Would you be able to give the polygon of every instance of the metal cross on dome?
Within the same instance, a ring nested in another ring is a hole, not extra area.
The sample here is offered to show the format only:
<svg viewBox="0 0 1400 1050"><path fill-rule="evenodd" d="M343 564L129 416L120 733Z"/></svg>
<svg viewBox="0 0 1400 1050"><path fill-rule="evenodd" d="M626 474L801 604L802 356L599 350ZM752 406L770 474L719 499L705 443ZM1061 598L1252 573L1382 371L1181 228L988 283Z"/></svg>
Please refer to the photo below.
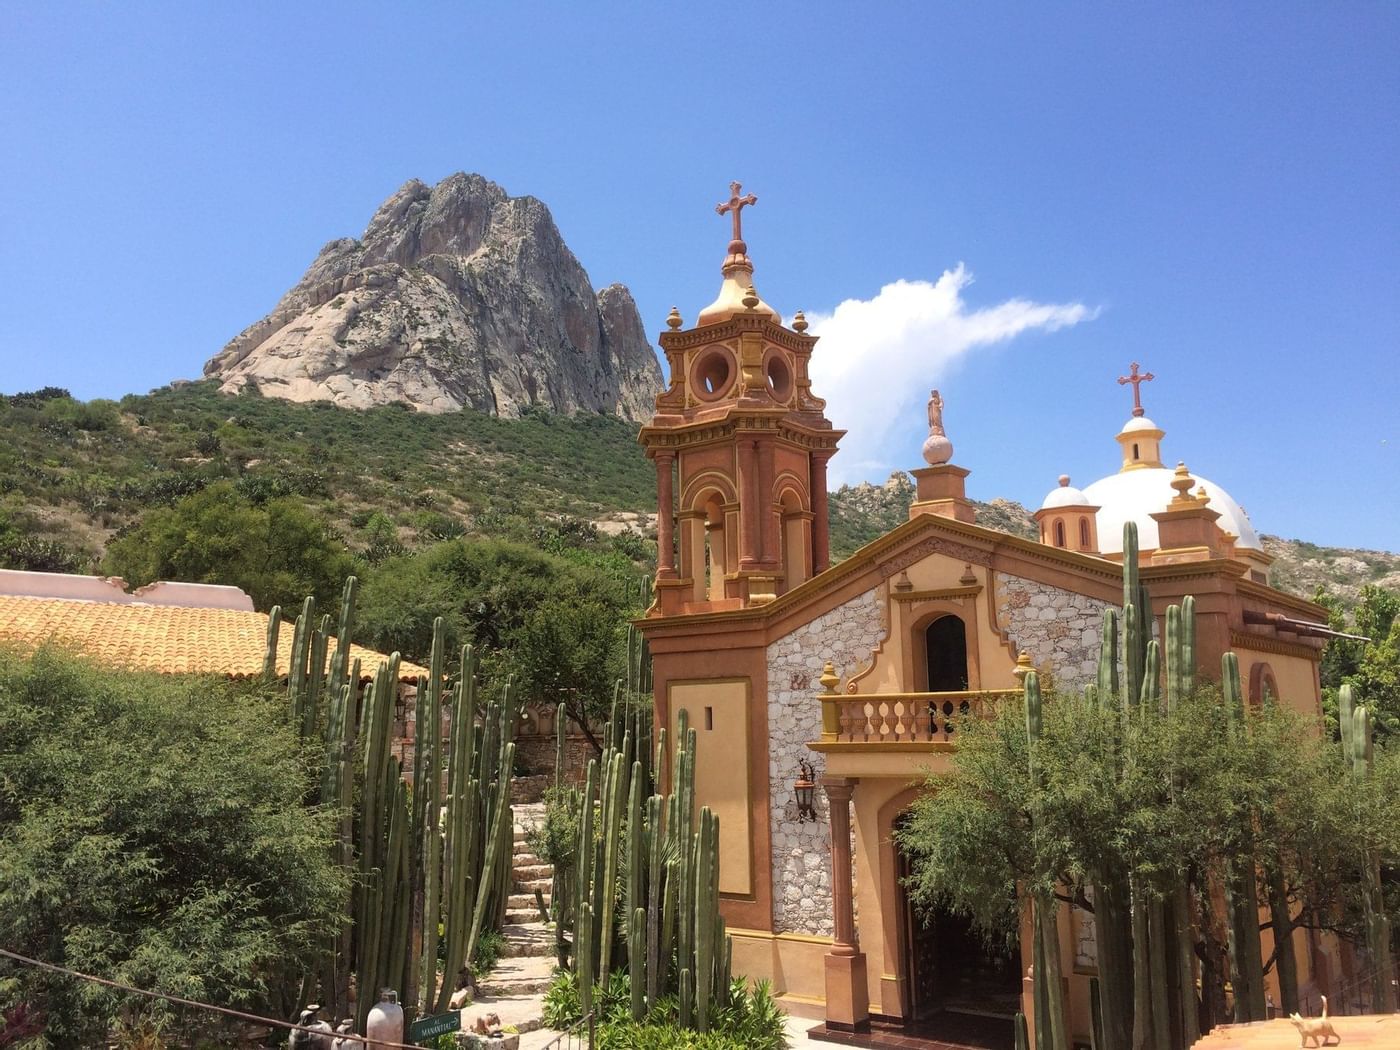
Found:
<svg viewBox="0 0 1400 1050"><path fill-rule="evenodd" d="M740 195L742 187L740 182L735 181L730 184L731 192L731 198L726 202L722 202L716 206L716 213L722 216L727 213L731 213L733 228L733 241L742 241L741 228L741 211L743 207L756 204L758 198L752 193L742 196Z"/></svg>
<svg viewBox="0 0 1400 1050"><path fill-rule="evenodd" d="M1155 375L1149 372L1140 374L1139 370L1140 366L1138 362L1132 362L1129 376L1120 376L1117 381L1119 385L1125 385L1129 383L1133 384L1134 408L1131 414L1135 417L1141 417L1145 415L1140 398L1140 383L1155 380Z"/></svg>

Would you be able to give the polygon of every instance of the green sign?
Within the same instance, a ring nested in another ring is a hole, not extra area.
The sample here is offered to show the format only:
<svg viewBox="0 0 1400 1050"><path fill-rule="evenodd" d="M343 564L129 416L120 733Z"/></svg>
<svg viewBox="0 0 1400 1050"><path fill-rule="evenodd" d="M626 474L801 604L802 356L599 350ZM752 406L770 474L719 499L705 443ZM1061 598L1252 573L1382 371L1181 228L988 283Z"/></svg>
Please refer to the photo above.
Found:
<svg viewBox="0 0 1400 1050"><path fill-rule="evenodd" d="M409 1027L409 1040L414 1042L444 1034L456 1032L460 1029L461 1019L460 1010L447 1013L420 1018L412 1022Z"/></svg>

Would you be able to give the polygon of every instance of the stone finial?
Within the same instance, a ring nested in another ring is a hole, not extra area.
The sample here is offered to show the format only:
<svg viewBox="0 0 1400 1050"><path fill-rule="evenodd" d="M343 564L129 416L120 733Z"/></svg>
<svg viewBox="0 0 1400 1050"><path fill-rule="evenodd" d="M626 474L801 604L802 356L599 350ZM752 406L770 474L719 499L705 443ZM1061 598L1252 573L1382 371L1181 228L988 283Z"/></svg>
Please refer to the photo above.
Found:
<svg viewBox="0 0 1400 1050"><path fill-rule="evenodd" d="M753 285L749 285L746 289L743 297L741 301L743 306L750 311L755 310L761 301Z"/></svg>
<svg viewBox="0 0 1400 1050"><path fill-rule="evenodd" d="M1058 477L1058 483L1060 487L1069 487L1071 479L1068 474L1063 474Z"/></svg>
<svg viewBox="0 0 1400 1050"><path fill-rule="evenodd" d="M679 330L683 325L683 320L676 306L673 306L670 311L666 319L666 323L669 329L673 331Z"/></svg>
<svg viewBox="0 0 1400 1050"><path fill-rule="evenodd" d="M1194 500L1202 506L1206 506L1210 502L1210 498L1204 486L1199 486L1196 491Z"/></svg>
<svg viewBox="0 0 1400 1050"><path fill-rule="evenodd" d="M1180 506L1196 502L1191 493L1191 489L1196 483L1189 473L1184 461L1180 461L1175 469L1170 486L1178 494L1171 499L1171 505Z"/></svg>
<svg viewBox="0 0 1400 1050"><path fill-rule="evenodd" d="M838 692L838 688L840 684L840 679L835 670L834 665L831 661L827 661L824 665L822 674L819 681L822 686L825 693L830 694L834 694Z"/></svg>
<svg viewBox="0 0 1400 1050"><path fill-rule="evenodd" d="M902 592L913 590L913 584L908 575L907 570L902 570L900 575L894 585L894 590Z"/></svg>
<svg viewBox="0 0 1400 1050"><path fill-rule="evenodd" d="M800 334L806 333L809 325L802 310L798 310L793 317L792 328Z"/></svg>
<svg viewBox="0 0 1400 1050"><path fill-rule="evenodd" d="M945 434L942 414L944 402L938 390L934 389L927 404L927 412L929 428L929 434L922 446L923 459L931 466L940 466L948 463L952 459L953 445Z"/></svg>
<svg viewBox="0 0 1400 1050"><path fill-rule="evenodd" d="M1013 670L1013 674L1019 682L1023 683L1027 674L1034 670L1030 655L1027 650L1021 650L1018 656L1017 662Z"/></svg>
<svg viewBox="0 0 1400 1050"><path fill-rule="evenodd" d="M972 568L970 563L965 563L964 569L959 581L962 585L967 586L975 585L978 581L977 577Z"/></svg>

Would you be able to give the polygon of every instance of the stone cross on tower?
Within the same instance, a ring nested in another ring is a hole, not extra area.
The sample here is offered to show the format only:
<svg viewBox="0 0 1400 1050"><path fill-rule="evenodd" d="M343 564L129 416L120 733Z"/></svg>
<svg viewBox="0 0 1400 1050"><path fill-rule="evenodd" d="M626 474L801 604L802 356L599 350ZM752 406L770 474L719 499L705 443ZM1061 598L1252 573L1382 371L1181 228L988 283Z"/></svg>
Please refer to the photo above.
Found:
<svg viewBox="0 0 1400 1050"><path fill-rule="evenodd" d="M736 244L742 245L741 224L741 211L743 207L756 204L757 200L756 195L750 193L741 197L741 183L736 181L731 183L731 198L726 202L722 202L716 206L716 213L722 216L727 213L731 214L733 239ZM744 249L731 247L731 253L742 253Z"/></svg>
<svg viewBox="0 0 1400 1050"><path fill-rule="evenodd" d="M1151 381L1156 377L1151 373L1139 373L1139 362L1132 362L1129 376L1120 376L1117 381L1119 385L1125 385L1129 383L1133 384L1134 408L1131 414L1135 417L1141 417L1145 415L1140 398L1140 385L1144 382Z"/></svg>

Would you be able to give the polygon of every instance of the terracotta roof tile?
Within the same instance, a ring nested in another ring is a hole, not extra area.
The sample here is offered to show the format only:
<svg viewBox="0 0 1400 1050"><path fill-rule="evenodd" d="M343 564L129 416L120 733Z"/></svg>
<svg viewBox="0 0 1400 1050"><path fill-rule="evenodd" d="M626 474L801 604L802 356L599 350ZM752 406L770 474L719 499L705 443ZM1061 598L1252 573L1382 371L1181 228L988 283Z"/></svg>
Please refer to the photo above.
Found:
<svg viewBox="0 0 1400 1050"><path fill-rule="evenodd" d="M101 662L134 669L176 674L209 674L240 678L260 675L266 650L267 614L225 609L113 603L0 595L0 643L30 650L51 641ZM279 635L278 672L284 676L289 668L294 625L284 621ZM350 657L360 659L363 673L371 674L387 656L353 644ZM425 668L403 660L400 675L404 681L428 674Z"/></svg>

